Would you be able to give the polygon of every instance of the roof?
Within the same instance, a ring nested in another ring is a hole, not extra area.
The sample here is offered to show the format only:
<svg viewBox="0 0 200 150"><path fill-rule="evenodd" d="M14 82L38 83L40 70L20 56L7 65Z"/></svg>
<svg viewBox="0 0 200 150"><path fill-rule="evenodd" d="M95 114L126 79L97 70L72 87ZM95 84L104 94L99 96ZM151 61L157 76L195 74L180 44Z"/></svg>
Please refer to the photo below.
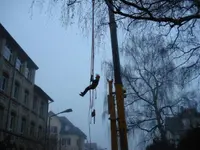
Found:
<svg viewBox="0 0 200 150"><path fill-rule="evenodd" d="M34 62L28 55L15 40L4 27L0 22L0 37L6 38L6 40L8 40L10 44L10 46L14 48L17 53L24 59L22 60L26 60L29 66L37 70L38 69L40 68L34 63Z"/></svg>
<svg viewBox="0 0 200 150"><path fill-rule="evenodd" d="M34 90L37 94L38 92L38 95L42 97L46 100L49 101L54 102L54 100L42 90L39 86L35 84L34 86Z"/></svg>
<svg viewBox="0 0 200 150"><path fill-rule="evenodd" d="M49 116L55 115L55 113L51 111L48 113L48 117Z"/></svg>
<svg viewBox="0 0 200 150"><path fill-rule="evenodd" d="M60 134L72 134L80 136L84 138L88 137L77 127L72 124L66 117L62 116L60 117L58 117L61 122L61 129ZM69 126L69 130L66 131L65 127L68 126Z"/></svg>
<svg viewBox="0 0 200 150"><path fill-rule="evenodd" d="M59 117L59 118L61 122L61 124L70 126L70 127L74 126L66 117L62 116Z"/></svg>

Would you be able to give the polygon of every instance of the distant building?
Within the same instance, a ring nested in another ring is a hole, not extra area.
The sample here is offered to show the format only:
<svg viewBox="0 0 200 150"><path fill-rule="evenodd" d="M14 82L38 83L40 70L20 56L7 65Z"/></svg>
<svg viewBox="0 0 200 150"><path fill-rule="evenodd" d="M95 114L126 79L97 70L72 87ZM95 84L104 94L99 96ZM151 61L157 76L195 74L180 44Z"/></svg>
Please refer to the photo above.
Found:
<svg viewBox="0 0 200 150"><path fill-rule="evenodd" d="M195 127L199 125L200 123L200 114L197 110L196 108L186 108L185 110L183 107L180 113L174 117L167 117L165 120L165 129L168 131L167 134L168 139L172 140L177 141L181 138L179 137L184 135L186 130L190 129L191 127Z"/></svg>
<svg viewBox="0 0 200 150"><path fill-rule="evenodd" d="M97 143L85 143L85 150L98 150L98 148Z"/></svg>
<svg viewBox="0 0 200 150"><path fill-rule="evenodd" d="M84 142L86 138L86 135L77 127L72 124L66 117L62 116L55 116L53 117L49 117L51 118L50 123L50 140L51 142L53 138L55 141L53 145L50 143L49 142L50 146L51 147L49 150L53 150L51 148L56 147L57 147L57 150L84 150ZM49 116L53 115L54 114L51 110L51 112L49 112ZM56 142L56 146L55 144Z"/></svg>
<svg viewBox="0 0 200 150"><path fill-rule="evenodd" d="M38 70L38 67L13 38L0 23L0 121L0 141L4 140L7 135L12 135L11 138L15 143L19 150L23 150L27 149L31 150L40 150L44 148L45 144L46 132L47 128L48 108L48 102L53 101L39 86L35 85L35 78L36 70Z"/></svg>
<svg viewBox="0 0 200 150"><path fill-rule="evenodd" d="M102 148L97 145L97 143L90 143L92 144L88 143L85 143L85 149L83 150L107 150L107 148Z"/></svg>

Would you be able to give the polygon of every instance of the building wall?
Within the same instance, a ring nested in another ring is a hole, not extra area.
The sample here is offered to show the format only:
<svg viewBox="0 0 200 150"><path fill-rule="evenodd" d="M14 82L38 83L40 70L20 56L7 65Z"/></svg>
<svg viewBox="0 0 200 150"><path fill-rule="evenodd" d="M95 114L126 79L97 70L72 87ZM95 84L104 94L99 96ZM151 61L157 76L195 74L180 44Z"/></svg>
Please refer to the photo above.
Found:
<svg viewBox="0 0 200 150"><path fill-rule="evenodd" d="M62 141L61 150L83 150L84 148L84 139L79 137L80 136L74 135L62 135L61 137ZM65 139L66 139L66 143L62 140ZM68 141L70 138L70 143L68 143Z"/></svg>
<svg viewBox="0 0 200 150"><path fill-rule="evenodd" d="M12 49L13 51L13 56L10 62L4 59L3 55L3 51L6 45L6 39L0 38L0 77L2 77L4 73L8 74L9 78L8 79L7 87L5 91L0 90L0 106L4 109L2 117L0 116L2 120L0 124L1 125L1 129L7 129L11 131L10 127L11 121L10 122L11 114L11 113L15 113L16 117L15 127L13 131L14 133L21 134L21 128L22 118L26 118L26 126L23 135L37 140L43 136L43 140L45 136L46 123L47 119L48 107L48 101L43 99L39 95L39 101L37 107L38 109L40 106L40 102L43 101L44 103L44 111L45 115L44 116L40 116L39 114L39 110L33 110L34 95L36 94L37 96L37 93L34 94L34 87L35 69L33 68L29 68L32 74L29 79L26 78L24 72L25 74L25 67L27 67L27 61L23 62L21 69L21 71L16 70L14 66L15 66L15 58L20 56L16 53L14 48ZM14 93L14 85L16 81L19 85L18 99L17 97L17 99L13 97ZM34 135L30 135L30 123L33 121L35 125ZM28 91L29 95L26 103L25 100L25 91ZM39 127L40 125L42 128L42 134L38 135ZM7 124L7 121L7 114L9 114L9 120ZM3 136L2 131L1 133L0 140L2 140ZM10 112L8 112L8 111L9 105L10 107ZM10 105L9 104L10 101Z"/></svg>
<svg viewBox="0 0 200 150"><path fill-rule="evenodd" d="M56 144L57 150L59 150L60 140L60 136L61 124L59 120L56 116L52 117L51 118L50 123L50 127L49 131L50 129L50 134L48 139L51 138L52 140L52 138L56 140L58 142L51 144L53 143L49 143L47 144L51 147L55 147L55 143ZM52 127L56 127L57 128L57 132L55 134L52 130ZM48 126L49 124L49 118L48 120Z"/></svg>
<svg viewBox="0 0 200 150"><path fill-rule="evenodd" d="M50 137L56 137L53 135L58 134L56 135L57 139L57 150L84 150L84 140L85 142L84 138L81 137L77 135L67 134L60 134L61 129L62 125L58 117L54 116L56 117L51 117L50 125L50 129L51 133L50 132ZM52 129L53 127L57 127L57 133L53 133ZM50 146L52 145L50 144L49 144ZM70 139L70 143L69 141Z"/></svg>

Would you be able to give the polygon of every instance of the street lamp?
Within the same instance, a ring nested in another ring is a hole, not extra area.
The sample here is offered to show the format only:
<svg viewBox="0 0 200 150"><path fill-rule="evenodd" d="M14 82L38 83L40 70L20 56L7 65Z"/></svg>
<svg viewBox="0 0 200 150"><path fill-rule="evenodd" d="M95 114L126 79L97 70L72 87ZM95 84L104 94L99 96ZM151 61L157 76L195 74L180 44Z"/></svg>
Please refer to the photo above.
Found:
<svg viewBox="0 0 200 150"><path fill-rule="evenodd" d="M48 117L49 121L48 119L48 146L47 144L48 150L49 150L49 146L50 136L50 124L51 118L60 114L67 113L69 113L73 111L70 107L69 109L67 109L58 113L52 115Z"/></svg>
<svg viewBox="0 0 200 150"><path fill-rule="evenodd" d="M50 118L54 116L56 116L63 113L69 113L73 111L71 108L69 109L67 109L56 114L54 114L48 117Z"/></svg>
<svg viewBox="0 0 200 150"><path fill-rule="evenodd" d="M58 113L54 114L50 116L49 115L49 119L48 122L49 120L48 124L49 134L50 132L50 124L51 118L60 114L67 113L69 113L73 111L71 108L69 109L67 109Z"/></svg>

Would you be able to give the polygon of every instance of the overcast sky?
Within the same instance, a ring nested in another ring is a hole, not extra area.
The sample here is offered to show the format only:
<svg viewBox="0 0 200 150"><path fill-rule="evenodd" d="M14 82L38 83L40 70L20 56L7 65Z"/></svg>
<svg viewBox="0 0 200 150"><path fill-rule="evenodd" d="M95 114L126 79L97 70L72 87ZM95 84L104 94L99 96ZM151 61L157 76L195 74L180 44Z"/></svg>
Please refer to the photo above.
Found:
<svg viewBox="0 0 200 150"><path fill-rule="evenodd" d="M53 12L54 15L50 18L48 14L44 11L40 11L40 9L34 9L33 15L31 19L30 8L31 0L0 0L0 22L21 46L39 67L39 69L36 73L36 82L49 96L53 98L55 102L50 105L50 109L56 113L68 108L72 108L73 112L65 115L70 121L88 135L88 119L89 93L83 98L79 96L80 91L82 91L89 82L90 70L90 64L91 42L90 36L84 36L78 28L76 24L68 27L67 29L63 28L56 11ZM105 86L103 71L101 69L101 62L105 59L111 59L110 50L110 44L108 42L105 48L100 48L100 49L95 60L95 73L99 73L102 78L99 86L97 90L97 99L95 103L96 111L97 113L96 124L92 126L92 141L97 142L99 146L110 148L109 142L108 125L102 119L101 115L103 110L103 106Z"/></svg>

